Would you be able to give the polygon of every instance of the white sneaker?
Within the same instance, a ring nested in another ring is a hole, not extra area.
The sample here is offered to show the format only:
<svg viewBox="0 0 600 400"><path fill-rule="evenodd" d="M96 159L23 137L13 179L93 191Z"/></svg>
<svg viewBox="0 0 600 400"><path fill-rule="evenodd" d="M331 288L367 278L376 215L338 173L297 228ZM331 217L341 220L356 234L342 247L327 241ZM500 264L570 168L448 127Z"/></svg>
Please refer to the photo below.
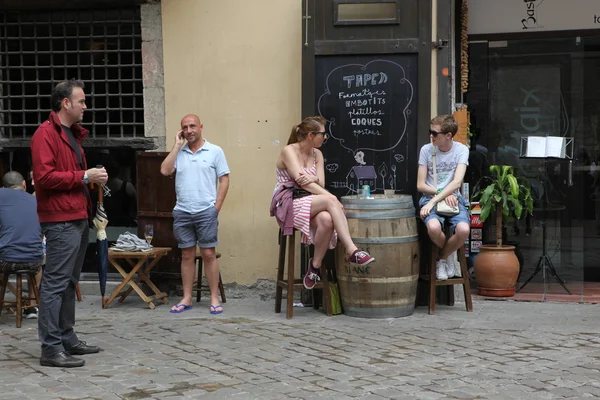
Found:
<svg viewBox="0 0 600 400"><path fill-rule="evenodd" d="M461 267L459 262L458 259L457 254L458 253L454 252L452 258L453 256L453 259L455 267L455 272L454 277L462 277ZM465 250L461 248L460 251L464 251Z"/></svg>
<svg viewBox="0 0 600 400"><path fill-rule="evenodd" d="M28 319L37 319L38 317L38 308L36 305L35 307L31 307L24 309L23 309L22 313L25 318Z"/></svg>
<svg viewBox="0 0 600 400"><path fill-rule="evenodd" d="M455 263L454 256L457 253L452 253L446 260L446 269L447 277L450 278L454 277L456 274L456 267Z"/></svg>
<svg viewBox="0 0 600 400"><path fill-rule="evenodd" d="M447 280L448 276L446 270L447 268L445 259L441 259L437 261L436 266L436 278L439 280Z"/></svg>

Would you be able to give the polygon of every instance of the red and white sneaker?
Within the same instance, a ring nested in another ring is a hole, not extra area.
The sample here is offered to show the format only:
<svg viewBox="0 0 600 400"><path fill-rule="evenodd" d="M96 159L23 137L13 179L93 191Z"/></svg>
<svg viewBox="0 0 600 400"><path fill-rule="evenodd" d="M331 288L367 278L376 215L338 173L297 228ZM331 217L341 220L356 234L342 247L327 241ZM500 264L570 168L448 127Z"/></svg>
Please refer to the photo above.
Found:
<svg viewBox="0 0 600 400"><path fill-rule="evenodd" d="M347 261L348 261L352 264L358 265L362 266L367 265L375 261L375 258L371 256L365 251L357 249L352 254L348 259Z"/></svg>
<svg viewBox="0 0 600 400"><path fill-rule="evenodd" d="M305 288L309 290L313 289L316 284L316 283L320 281L320 277L318 274L318 270L312 267L312 257L309 261L308 265L308 269L306 274L303 279L303 283Z"/></svg>

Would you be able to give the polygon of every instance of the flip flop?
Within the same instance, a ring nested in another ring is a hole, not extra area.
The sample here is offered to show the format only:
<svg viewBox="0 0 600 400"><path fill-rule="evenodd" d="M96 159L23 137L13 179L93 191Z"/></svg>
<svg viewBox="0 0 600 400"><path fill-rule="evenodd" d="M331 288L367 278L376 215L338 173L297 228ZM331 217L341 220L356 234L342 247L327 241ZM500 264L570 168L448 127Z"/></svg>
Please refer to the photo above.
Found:
<svg viewBox="0 0 600 400"><path fill-rule="evenodd" d="M210 314L212 314L214 315L223 313L223 309L221 305L220 304L218 305L210 305ZM220 311L217 311L218 308L220 308Z"/></svg>
<svg viewBox="0 0 600 400"><path fill-rule="evenodd" d="M170 309L170 312L173 313L180 313L188 310L192 308L192 305L188 305L180 303L181 304L177 304L174 306L176 309ZM179 310L177 310L177 308L181 308L179 307L184 307L183 309Z"/></svg>

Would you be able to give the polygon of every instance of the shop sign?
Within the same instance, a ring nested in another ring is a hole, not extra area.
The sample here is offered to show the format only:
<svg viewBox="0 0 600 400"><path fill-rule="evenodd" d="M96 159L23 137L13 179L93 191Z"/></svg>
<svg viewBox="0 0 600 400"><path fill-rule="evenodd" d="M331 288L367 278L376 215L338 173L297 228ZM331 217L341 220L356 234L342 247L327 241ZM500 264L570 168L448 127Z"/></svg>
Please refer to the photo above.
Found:
<svg viewBox="0 0 600 400"><path fill-rule="evenodd" d="M481 222L480 217L479 215L472 215L471 218L471 228L482 228L483 226L483 222Z"/></svg>
<svg viewBox="0 0 600 400"><path fill-rule="evenodd" d="M600 29L600 9L598 0L505 0L501 1L495 0L476 0L469 3L469 22L468 31L470 35L479 34L548 31L573 30Z"/></svg>
<svg viewBox="0 0 600 400"><path fill-rule="evenodd" d="M471 239L474 240L482 240L482 229L480 228L474 228L476 229L471 229Z"/></svg>
<svg viewBox="0 0 600 400"><path fill-rule="evenodd" d="M471 241L471 253L478 253L480 250L480 246L482 245L482 241Z"/></svg>

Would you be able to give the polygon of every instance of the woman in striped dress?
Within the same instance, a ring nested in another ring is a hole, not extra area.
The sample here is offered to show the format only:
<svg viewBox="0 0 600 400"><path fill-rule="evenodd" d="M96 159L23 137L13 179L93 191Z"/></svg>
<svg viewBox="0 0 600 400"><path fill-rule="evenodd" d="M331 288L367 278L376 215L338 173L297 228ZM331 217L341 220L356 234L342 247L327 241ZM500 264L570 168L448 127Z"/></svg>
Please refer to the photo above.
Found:
<svg viewBox="0 0 600 400"><path fill-rule="evenodd" d="M306 196L294 198L293 203L294 228L302 232L302 242L306 244L314 244L314 253L303 281L306 288L311 290L320 279L318 272L327 249L331 249L336 246L338 237L345 247L346 256L350 263L358 265L366 265L376 260L366 252L358 249L351 239L346 218L341 204L336 197L325 189L324 161L322 152L318 149L327 137L325 130L325 120L321 117L309 117L293 128L288 143L282 150L276 164L277 168L276 176L277 182L275 193L283 183L295 181L296 186L308 192Z"/></svg>

